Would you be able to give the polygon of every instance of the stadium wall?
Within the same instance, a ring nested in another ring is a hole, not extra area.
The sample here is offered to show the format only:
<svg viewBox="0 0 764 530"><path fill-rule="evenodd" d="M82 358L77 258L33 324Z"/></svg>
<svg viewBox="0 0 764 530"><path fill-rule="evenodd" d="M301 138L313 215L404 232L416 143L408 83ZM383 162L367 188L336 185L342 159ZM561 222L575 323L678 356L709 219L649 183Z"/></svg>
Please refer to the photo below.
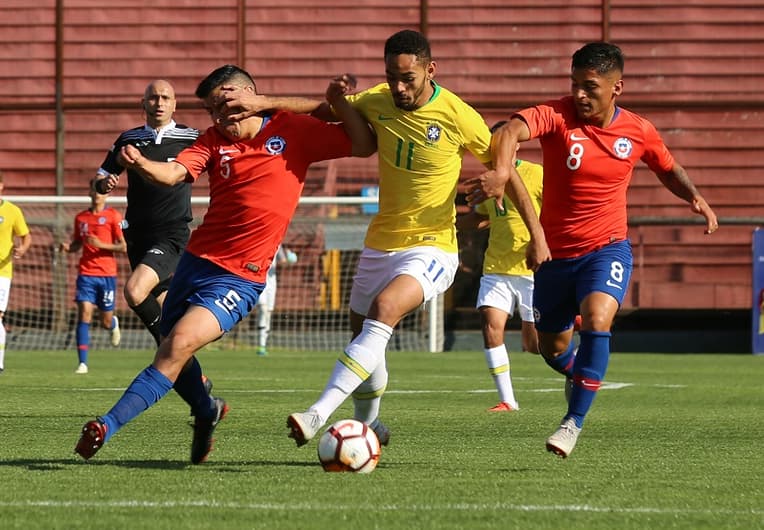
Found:
<svg viewBox="0 0 764 530"><path fill-rule="evenodd" d="M755 3L709 0L681 3L585 0L562 1L446 0L405 0L396 3L341 0L284 0L275 4L242 0L217 0L200 4L192 0L119 0L105 4L87 0L41 0L35 3L7 0L0 5L0 167L5 173L7 194L81 195L109 145L121 131L142 122L138 103L146 83L157 77L169 78L176 86L179 100L178 121L204 129L208 119L192 96L197 81L221 63L234 62L254 72L261 93L322 96L329 75L351 70L362 88L383 81L381 50L385 37L404 27L420 28L430 37L439 67L437 80L475 106L490 124L525 105L566 93L570 53L586 41L604 39L619 43L627 55L623 105L648 116L722 218L722 230L710 238L703 237L699 225L635 224L629 229L638 263L626 309L701 309L744 310L751 307L750 232L760 221L763 198L760 157L764 142L764 9ZM689 217L689 209L665 190L645 167L639 167L629 193L630 219ZM306 195L358 195L362 187L375 183L375 160L342 160L334 166L316 168ZM471 290L462 296L451 295L452 306L469 310ZM538 144L524 146L522 157L539 162ZM465 158L464 178L481 171L475 159ZM196 196L207 195L205 182L195 187ZM477 254L464 259L479 259L480 245L471 245ZM474 275L459 281L474 283Z"/></svg>

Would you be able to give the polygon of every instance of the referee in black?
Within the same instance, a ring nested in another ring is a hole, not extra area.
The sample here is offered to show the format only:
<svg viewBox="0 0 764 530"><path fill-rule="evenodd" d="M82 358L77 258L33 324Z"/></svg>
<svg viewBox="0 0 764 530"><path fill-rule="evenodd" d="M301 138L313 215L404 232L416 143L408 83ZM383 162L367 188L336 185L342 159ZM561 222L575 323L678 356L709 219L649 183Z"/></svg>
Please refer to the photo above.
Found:
<svg viewBox="0 0 764 530"><path fill-rule="evenodd" d="M182 183L169 187L151 183L132 170L127 170L127 205L123 229L127 246L127 252L132 272L124 287L124 295L128 304L141 320L158 344L160 340L159 324L162 305L173 273L190 234L189 224L192 219L190 183ZM199 130L175 123L173 117L176 107L175 90L167 80L155 80L147 86L141 103L146 117L146 124L123 132L110 149L97 173L96 189L100 192L100 180L111 174L118 176L125 170L115 161L121 147L128 144L135 146L149 159L157 161L172 161L180 151L191 145L199 135Z"/></svg>

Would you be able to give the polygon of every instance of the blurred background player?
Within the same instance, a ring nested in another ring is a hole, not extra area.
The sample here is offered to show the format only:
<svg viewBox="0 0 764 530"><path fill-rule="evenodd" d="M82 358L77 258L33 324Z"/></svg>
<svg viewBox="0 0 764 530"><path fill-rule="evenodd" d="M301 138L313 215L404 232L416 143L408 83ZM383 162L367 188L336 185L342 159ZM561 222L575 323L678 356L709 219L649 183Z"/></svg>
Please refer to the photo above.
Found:
<svg viewBox="0 0 764 530"><path fill-rule="evenodd" d="M526 249L531 237L514 205L505 194L502 198L502 208L491 198L476 206L472 212L457 219L457 229L489 229L488 245L484 255L483 270L476 305L479 311L481 319L485 359L498 391L500 403L488 410L492 412L509 412L519 409L511 380L510 360L504 339L507 319L517 310L521 319L521 346L523 351L538 354L538 340L534 322L532 302L534 280L533 273L526 265ZM542 198L543 167L538 164L516 159L515 165L518 175L522 178L537 214L540 210ZM493 126L492 131L503 125L504 121Z"/></svg>
<svg viewBox="0 0 764 530"><path fill-rule="evenodd" d="M118 319L114 314L117 277L117 261L114 253L127 251L121 226L122 216L117 210L106 206L107 195L98 193L95 189L95 178L90 184L91 207L76 214L74 221L74 229L71 242L62 242L59 247L60 252L82 252L79 262L75 299L77 306L76 344L79 364L74 372L78 374L88 374L88 360L90 340L90 327L95 306L99 309L101 327L111 331L111 345L119 346L121 335Z"/></svg>
<svg viewBox="0 0 764 530"><path fill-rule="evenodd" d="M540 218L552 255L552 260L541 264L535 272L534 305L540 352L549 365L572 381L567 410L558 428L546 441L547 450L563 457L568 457L575 447L585 418L602 383L609 363L611 328L629 285L633 264L631 244L627 238L627 191L635 165L641 160L655 173L662 184L675 195L689 203L692 211L706 219L705 234L713 233L719 227L716 215L691 181L684 168L675 161L653 124L646 119L617 105L616 101L623 91L624 57L619 47L605 42L592 42L573 53L571 64L571 95L519 111L494 133L492 145L496 172L486 176L470 197L470 204L481 202L487 196L502 197L504 189L503 177L516 173L514 161L518 143L538 137L542 148L544 172L544 193ZM578 351L572 339L576 314L582 317Z"/></svg>
<svg viewBox="0 0 764 530"><path fill-rule="evenodd" d="M297 255L292 251L286 248L280 244L267 275L265 288L259 297L256 305L257 321L258 345L256 351L257 355L264 356L268 355L267 342L270 335L272 314L275 308L278 278L277 269L281 266L291 265L297 262Z"/></svg>
<svg viewBox="0 0 764 530"><path fill-rule="evenodd" d="M4 373L4 365L6 338L6 330L3 323L3 318L8 306L11 285L13 274L13 261L22 258L29 248L32 242L32 238L21 209L14 204L2 198L4 186L2 170L0 173L0 373Z"/></svg>
<svg viewBox="0 0 764 530"><path fill-rule="evenodd" d="M125 284L124 291L125 300L149 331L158 345L160 336L159 325L162 304L172 275L190 235L188 224L192 219L190 182L181 182L171 186L162 186L143 177L132 168L127 168L127 201L124 229L128 257L132 271ZM152 82L147 86L141 102L146 120L145 125L123 132L111 147L97 173L96 191L104 192L102 179L112 174L118 176L124 171L117 158L121 148L127 145L136 146L148 160L164 162L174 160L178 153L193 143L199 135L198 130L176 123L173 118L176 107L175 90L168 81L159 79Z"/></svg>

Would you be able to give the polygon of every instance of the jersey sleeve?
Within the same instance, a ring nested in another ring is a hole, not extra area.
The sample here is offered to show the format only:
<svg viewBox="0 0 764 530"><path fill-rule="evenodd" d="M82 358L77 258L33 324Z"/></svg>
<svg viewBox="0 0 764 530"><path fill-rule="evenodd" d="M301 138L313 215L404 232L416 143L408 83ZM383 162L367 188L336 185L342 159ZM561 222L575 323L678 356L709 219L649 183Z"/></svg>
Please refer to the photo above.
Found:
<svg viewBox="0 0 764 530"><path fill-rule="evenodd" d="M491 132L482 116L474 109L465 103L457 114L457 121L459 129L461 133L463 146L473 154L484 165L489 166L492 160L490 150L491 136Z"/></svg>
<svg viewBox="0 0 764 530"><path fill-rule="evenodd" d="M333 123L328 123L308 115L293 115L292 119L296 120L295 127L299 127L303 140L300 147L304 152L305 159L310 162L347 157L352 155L352 142L341 124Z"/></svg>
<svg viewBox="0 0 764 530"><path fill-rule="evenodd" d="M212 129L208 129L205 133L198 137L196 141L190 146L181 151L175 158L175 162L179 163L185 167L187 171L186 182L194 182L207 170L214 151L214 147L215 137Z"/></svg>
<svg viewBox="0 0 764 530"><path fill-rule="evenodd" d="M512 118L519 117L525 122L529 129L531 138L537 138L553 132L557 129L558 120L561 119L561 115L552 104L552 102L548 102L521 110L512 115Z"/></svg>
<svg viewBox="0 0 764 530"><path fill-rule="evenodd" d="M21 209L17 207L17 213L13 231L14 235L21 237L28 235L30 231L26 222L25 218Z"/></svg>
<svg viewBox="0 0 764 530"><path fill-rule="evenodd" d="M643 125L645 151L641 159L654 173L662 173L670 171L673 167L675 162L673 156L665 145L657 130L651 122L644 120Z"/></svg>
<svg viewBox="0 0 764 530"><path fill-rule="evenodd" d="M122 134L111 147L107 153L98 171L98 173L104 176L108 176L109 174L120 175L125 169L117 161L117 154L124 143L122 140Z"/></svg>
<svg viewBox="0 0 764 530"><path fill-rule="evenodd" d="M120 213L116 210L112 210L112 233L113 243L124 239L122 227L122 217Z"/></svg>

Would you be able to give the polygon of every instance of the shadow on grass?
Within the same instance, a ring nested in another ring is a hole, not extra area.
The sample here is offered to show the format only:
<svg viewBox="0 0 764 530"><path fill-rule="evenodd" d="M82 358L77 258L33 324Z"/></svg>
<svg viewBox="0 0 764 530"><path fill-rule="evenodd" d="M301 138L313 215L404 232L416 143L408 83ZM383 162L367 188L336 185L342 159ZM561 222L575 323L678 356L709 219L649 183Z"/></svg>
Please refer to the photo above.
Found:
<svg viewBox="0 0 764 530"><path fill-rule="evenodd" d="M55 471L70 470L72 465L81 466L113 466L126 468L172 470L181 470L189 468L208 468L223 472L239 472L246 471L245 467L276 467L280 466L295 467L314 467L317 463L286 461L270 461L266 460L258 461L216 462L210 461L195 465L187 461L153 460L94 460L84 461L75 456L69 459L16 459L0 460L0 467L13 467L24 468L30 471Z"/></svg>

